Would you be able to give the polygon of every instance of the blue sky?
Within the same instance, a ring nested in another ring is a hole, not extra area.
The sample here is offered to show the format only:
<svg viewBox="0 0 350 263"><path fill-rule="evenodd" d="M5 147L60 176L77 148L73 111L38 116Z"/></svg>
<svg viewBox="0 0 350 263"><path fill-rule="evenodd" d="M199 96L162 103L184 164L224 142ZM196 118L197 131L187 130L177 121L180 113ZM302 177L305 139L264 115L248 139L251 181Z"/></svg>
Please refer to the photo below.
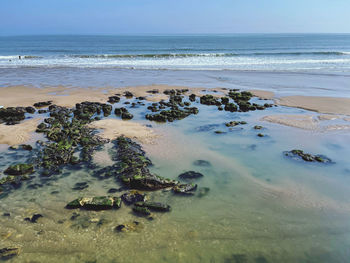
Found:
<svg viewBox="0 0 350 263"><path fill-rule="evenodd" d="M195 33L276 33L313 32L350 33L350 0L0 0L0 35L45 34L179 34L184 33L188 34Z"/></svg>

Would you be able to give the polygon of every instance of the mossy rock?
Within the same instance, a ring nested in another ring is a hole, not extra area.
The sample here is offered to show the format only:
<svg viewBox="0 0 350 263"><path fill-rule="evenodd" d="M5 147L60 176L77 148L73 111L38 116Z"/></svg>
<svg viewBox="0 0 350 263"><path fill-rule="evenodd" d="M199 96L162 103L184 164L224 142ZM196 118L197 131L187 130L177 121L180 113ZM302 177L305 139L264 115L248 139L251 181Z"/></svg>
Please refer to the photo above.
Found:
<svg viewBox="0 0 350 263"><path fill-rule="evenodd" d="M31 174L35 172L34 167L32 164L15 164L17 165L12 165L7 168L4 172L5 174L12 175L22 175Z"/></svg>

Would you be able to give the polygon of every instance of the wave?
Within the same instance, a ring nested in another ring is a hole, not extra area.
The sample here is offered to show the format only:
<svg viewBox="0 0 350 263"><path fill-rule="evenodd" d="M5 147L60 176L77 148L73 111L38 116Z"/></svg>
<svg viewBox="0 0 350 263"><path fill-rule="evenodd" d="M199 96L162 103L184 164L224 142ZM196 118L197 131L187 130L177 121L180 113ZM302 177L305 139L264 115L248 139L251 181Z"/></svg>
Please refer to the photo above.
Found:
<svg viewBox="0 0 350 263"><path fill-rule="evenodd" d="M312 55L316 55L339 56L350 55L350 52L334 51L315 51L311 52L266 52L244 53L174 53L152 54L94 54L90 55L86 54L82 55L68 55L68 57L79 58L104 58L108 59L115 58L178 58L201 57L226 57L249 56L293 56Z"/></svg>
<svg viewBox="0 0 350 263"><path fill-rule="evenodd" d="M0 60L6 60L21 59L35 59L44 58L41 56L25 55L9 55L7 56L0 56Z"/></svg>

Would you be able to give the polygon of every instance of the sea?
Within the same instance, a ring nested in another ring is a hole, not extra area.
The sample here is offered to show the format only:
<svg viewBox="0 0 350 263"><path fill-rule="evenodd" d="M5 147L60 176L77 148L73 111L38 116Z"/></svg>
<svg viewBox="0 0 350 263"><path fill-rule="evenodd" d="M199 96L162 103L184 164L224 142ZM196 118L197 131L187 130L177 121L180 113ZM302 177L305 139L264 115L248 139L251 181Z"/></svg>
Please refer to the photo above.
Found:
<svg viewBox="0 0 350 263"><path fill-rule="evenodd" d="M172 70L208 70L297 71L320 71L350 72L350 34L231 34L229 35L183 35L131 36L76 36L72 35L62 36L22 36L0 37L0 68L45 67L100 68L135 69Z"/></svg>

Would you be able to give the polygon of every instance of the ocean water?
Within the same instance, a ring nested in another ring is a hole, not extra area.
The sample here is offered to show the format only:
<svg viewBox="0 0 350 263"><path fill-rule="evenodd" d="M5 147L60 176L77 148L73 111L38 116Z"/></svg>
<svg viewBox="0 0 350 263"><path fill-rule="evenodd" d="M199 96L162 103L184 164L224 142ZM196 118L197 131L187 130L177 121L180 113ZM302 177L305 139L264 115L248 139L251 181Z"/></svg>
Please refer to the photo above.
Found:
<svg viewBox="0 0 350 263"><path fill-rule="evenodd" d="M34 36L0 37L0 68L43 67L110 68L128 69L177 70L218 70L279 71L315 71L350 72L350 34L238 34L236 35L155 36Z"/></svg>

